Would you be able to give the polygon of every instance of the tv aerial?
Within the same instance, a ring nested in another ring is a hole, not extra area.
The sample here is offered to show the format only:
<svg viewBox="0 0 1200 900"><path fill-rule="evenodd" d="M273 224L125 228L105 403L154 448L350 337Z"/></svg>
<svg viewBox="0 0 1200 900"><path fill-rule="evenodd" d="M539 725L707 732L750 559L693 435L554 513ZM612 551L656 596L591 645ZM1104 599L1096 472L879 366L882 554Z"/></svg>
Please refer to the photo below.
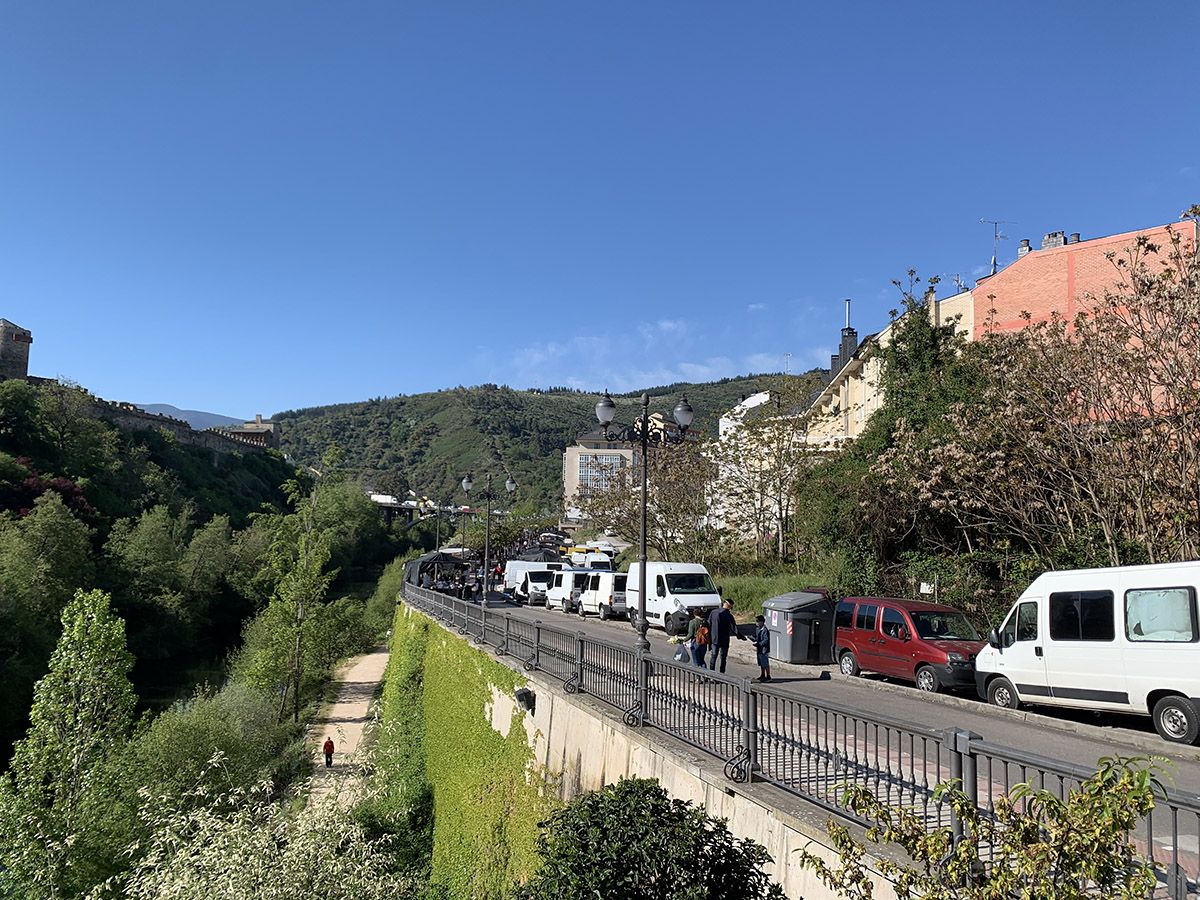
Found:
<svg viewBox="0 0 1200 900"><path fill-rule="evenodd" d="M993 254L991 262L991 268L990 275L996 275L998 268L997 263L998 249L999 241L1008 239L1008 236L1002 233L1001 226L1005 224L1017 224L1016 222L1008 220L989 220L982 218L978 221L982 224L992 224L994 229L993 246Z"/></svg>

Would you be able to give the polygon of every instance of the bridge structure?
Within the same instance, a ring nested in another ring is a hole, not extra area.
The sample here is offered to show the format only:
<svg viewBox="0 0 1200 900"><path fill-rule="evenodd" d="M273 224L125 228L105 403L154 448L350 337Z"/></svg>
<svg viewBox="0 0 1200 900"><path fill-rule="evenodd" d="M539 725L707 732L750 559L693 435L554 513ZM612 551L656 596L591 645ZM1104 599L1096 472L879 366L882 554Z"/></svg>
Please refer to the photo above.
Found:
<svg viewBox="0 0 1200 900"><path fill-rule="evenodd" d="M560 683L567 693L585 694L621 711L626 725L665 733L722 762L725 778L738 783L765 782L851 823L870 825L846 805L845 790L848 785L862 786L890 806L914 812L929 828L949 828L956 839L970 838L950 808L936 799L935 788L946 780L960 778L966 795L983 817L995 815L998 801L1021 783L1064 799L1095 770L992 742L965 728L933 729L897 719L795 696L786 689L707 671L650 654L639 655L634 647L531 620L508 611L404 584L403 601L460 634ZM1160 879L1154 896L1182 900L1200 897L1200 796L1166 790L1132 836L1140 851L1153 858Z"/></svg>

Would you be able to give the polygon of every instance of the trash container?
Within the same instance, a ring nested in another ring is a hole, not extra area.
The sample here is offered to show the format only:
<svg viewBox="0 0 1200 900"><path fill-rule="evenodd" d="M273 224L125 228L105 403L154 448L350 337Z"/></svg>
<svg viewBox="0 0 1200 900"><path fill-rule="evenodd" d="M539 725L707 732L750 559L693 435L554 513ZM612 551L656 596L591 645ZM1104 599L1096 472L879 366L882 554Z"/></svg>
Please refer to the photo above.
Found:
<svg viewBox="0 0 1200 900"><path fill-rule="evenodd" d="M763 614L771 636L769 655L771 659L790 663L827 664L832 662L832 648L835 605L824 593L817 591L801 591L784 594L767 600L763 604Z"/></svg>

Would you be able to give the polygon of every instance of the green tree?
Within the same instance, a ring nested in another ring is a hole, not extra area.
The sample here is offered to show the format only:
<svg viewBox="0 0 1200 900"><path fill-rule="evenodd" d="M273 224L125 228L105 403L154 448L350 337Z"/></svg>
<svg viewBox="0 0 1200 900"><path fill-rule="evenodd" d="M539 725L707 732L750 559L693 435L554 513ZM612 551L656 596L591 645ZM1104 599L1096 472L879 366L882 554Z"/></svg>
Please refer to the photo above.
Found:
<svg viewBox="0 0 1200 900"><path fill-rule="evenodd" d="M1051 792L1019 785L997 802L994 817L980 812L967 798L957 780L941 784L934 797L950 806L961 820L967 839L955 842L949 828L929 830L924 818L905 808L889 806L858 785L847 788L846 799L850 810L874 823L866 833L870 843L901 846L912 863L880 856L872 863L899 900L1078 900L1097 897L1126 900L1150 896L1157 883L1153 863L1139 852L1130 835L1154 806L1156 786L1153 772L1143 759L1105 758L1097 773L1062 800ZM850 900L872 900L875 884L864 862L868 848L854 839L847 828L831 820L826 827L840 859L835 867L806 850L801 852L802 864L814 870L824 884Z"/></svg>
<svg viewBox="0 0 1200 900"><path fill-rule="evenodd" d="M527 884L516 890L520 900L582 900L594 897L633 897L651 900L749 900L784 897L782 891L761 869L772 861L765 848L751 840L734 839L723 819L714 818L692 803L671 798L656 781L644 779L624 779L601 790L582 795L543 823L537 844L543 867Z"/></svg>
<svg viewBox="0 0 1200 900"><path fill-rule="evenodd" d="M95 818L104 814L103 807L87 801L95 776L106 759L121 746L130 728L136 698L128 677L133 660L126 648L124 622L110 610L108 595L99 590L77 592L62 614L63 632L51 657L49 672L35 687L29 732L16 746L9 774L0 782L0 857L11 896L54 899L73 895L91 879L85 849Z"/></svg>

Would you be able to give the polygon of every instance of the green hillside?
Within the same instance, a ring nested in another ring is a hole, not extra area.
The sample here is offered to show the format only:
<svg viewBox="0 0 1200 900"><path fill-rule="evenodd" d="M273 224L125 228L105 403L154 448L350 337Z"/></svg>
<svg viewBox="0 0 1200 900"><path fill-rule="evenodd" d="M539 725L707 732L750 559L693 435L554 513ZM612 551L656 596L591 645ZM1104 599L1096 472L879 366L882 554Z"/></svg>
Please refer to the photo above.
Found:
<svg viewBox="0 0 1200 900"><path fill-rule="evenodd" d="M561 454L565 447L596 424L593 408L599 395L562 389L520 391L491 384L277 413L273 419L280 424L282 449L300 464L315 464L332 443L344 449L346 465L376 487L387 490L404 483L419 493L434 497L463 499L459 481L468 470L477 476L488 470L511 473L519 485L518 499L533 499L545 508L557 510L561 500ZM685 393L696 412L694 427L715 434L718 417L746 395L768 388L776 375L754 375L701 384L679 383L651 388L651 410L669 415L680 395ZM635 411L640 391L615 396L619 421L629 422Z"/></svg>

